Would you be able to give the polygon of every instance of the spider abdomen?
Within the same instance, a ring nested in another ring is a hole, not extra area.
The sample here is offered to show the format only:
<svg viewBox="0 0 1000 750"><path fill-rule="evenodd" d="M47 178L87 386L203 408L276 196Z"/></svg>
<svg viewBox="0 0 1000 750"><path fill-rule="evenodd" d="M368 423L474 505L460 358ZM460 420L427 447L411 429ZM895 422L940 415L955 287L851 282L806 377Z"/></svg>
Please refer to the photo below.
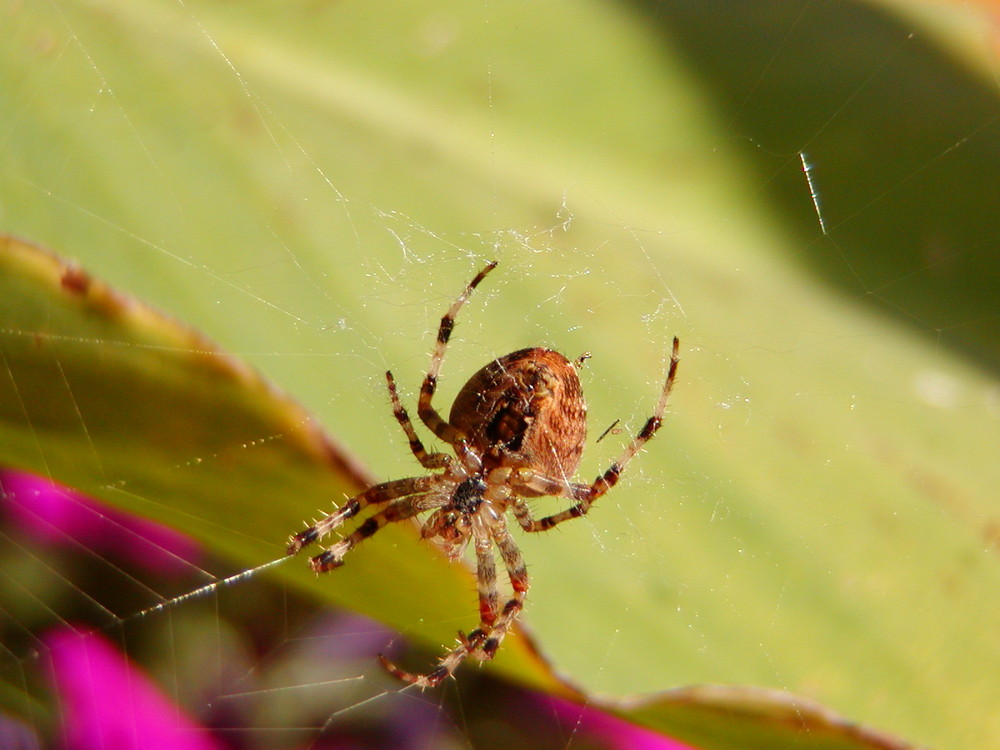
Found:
<svg viewBox="0 0 1000 750"><path fill-rule="evenodd" d="M580 463L586 435L586 406L575 364L556 351L545 348L529 348L513 352L493 361L475 373L463 387L452 405L449 422L466 436L471 447L483 457L486 470L497 466L525 466L545 476L570 478Z"/></svg>

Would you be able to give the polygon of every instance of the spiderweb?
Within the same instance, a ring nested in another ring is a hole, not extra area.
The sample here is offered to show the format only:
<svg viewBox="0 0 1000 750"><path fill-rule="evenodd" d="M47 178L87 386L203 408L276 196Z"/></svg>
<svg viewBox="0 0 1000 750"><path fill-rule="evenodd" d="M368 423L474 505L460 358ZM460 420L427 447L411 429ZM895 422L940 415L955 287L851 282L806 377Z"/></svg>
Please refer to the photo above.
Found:
<svg viewBox="0 0 1000 750"><path fill-rule="evenodd" d="M546 535L517 536L534 581L525 621L556 669L592 692L619 696L699 683L752 684L808 697L860 721L926 744L985 746L1000 728L983 715L1000 655L992 620L972 606L997 583L996 476L988 450L997 436L996 191L990 179L1000 123L990 30L974 7L917 11L905 5L661 3L612 5L433 4L375 12L365 5L56 1L36 7L5 6L0 228L76 258L89 273L193 326L287 391L379 479L419 475L386 402L383 373L391 367L412 407L441 313L485 260L502 264L463 309L444 367L439 403L444 409L467 375L492 358L533 343L592 356L583 373L592 429L580 477L601 472L653 407L676 333L685 351L666 426L592 514ZM475 627L474 584L441 582L468 602L464 610L399 614L401 633L308 595L304 558L278 564L289 528L270 528L237 502L217 525L224 542L192 541L62 490L43 504L41 486L7 475L2 548L3 746L81 745L69 722L57 720L50 670L111 675L118 653L142 666L187 740L239 747L622 746L621 728L603 726L580 707L539 696L469 667L439 692L403 690L380 671L374 655L383 650L420 669L440 655L427 634ZM407 531L379 537L321 585L352 591L351 572L386 564L379 584L355 585L361 610L396 596L437 597L432 583L410 592L406 569L431 552ZM276 435L237 431L225 454L181 454L167 475L205 480L212 490L176 512L210 519L224 455L251 452ZM114 472L82 493L119 488L119 507L184 525ZM107 640L82 657L64 627L72 625ZM306 520L341 498L303 497L290 516ZM2 362L9 394L31 394L31 382ZM84 434L97 429L77 393L63 408L77 411ZM965 708L939 703L956 681L965 685ZM36 334L0 319L0 341ZM101 338L84 344L99 357L118 343ZM150 741L136 712L131 737ZM97 464L116 463L95 447Z"/></svg>

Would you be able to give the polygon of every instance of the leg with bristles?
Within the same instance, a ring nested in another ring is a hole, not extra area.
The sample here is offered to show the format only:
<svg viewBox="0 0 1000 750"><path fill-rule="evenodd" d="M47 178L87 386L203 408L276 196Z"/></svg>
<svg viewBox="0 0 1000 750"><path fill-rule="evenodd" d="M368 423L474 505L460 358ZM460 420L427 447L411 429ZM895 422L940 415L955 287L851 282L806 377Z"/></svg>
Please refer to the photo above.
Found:
<svg viewBox="0 0 1000 750"><path fill-rule="evenodd" d="M400 498L365 520L349 535L310 560L310 566L317 573L326 572L342 565L344 556L359 543L372 536L387 524L411 518L425 509L420 502L421 496Z"/></svg>
<svg viewBox="0 0 1000 750"><path fill-rule="evenodd" d="M287 552L290 556L296 554L307 545L324 537L338 527L345 521L355 516L369 505L385 503L398 498L413 495L426 494L434 485L437 476L428 476L391 481L374 486L349 500L335 512L290 537Z"/></svg>
<svg viewBox="0 0 1000 750"><path fill-rule="evenodd" d="M494 261L487 264L470 282L441 319L434 350L428 370L421 386L418 403L418 415L427 427L440 439L453 445L459 442L462 438L461 434L444 419L431 404L436 388L441 365L454 325L455 318L461 308L477 286L498 263Z"/></svg>
<svg viewBox="0 0 1000 750"><path fill-rule="evenodd" d="M511 474L508 482L515 494L535 494L561 496L574 500L574 505L558 513L536 520L532 519L525 503L515 504L515 516L524 530L530 532L540 532L550 529L560 523L586 514L595 501L615 486L628 463L635 457L661 426L667 403L675 379L679 361L679 340L674 337L670 365L665 383L653 414L622 454L610 467L591 484L587 485L534 474L529 470L519 470Z"/></svg>
<svg viewBox="0 0 1000 750"><path fill-rule="evenodd" d="M391 371L386 371L386 377L393 409L394 416L402 428L408 439L411 451L424 468L437 469L446 468L451 463L451 457L446 454L439 452L428 453L415 430L408 414L399 397L395 382Z"/></svg>
<svg viewBox="0 0 1000 750"><path fill-rule="evenodd" d="M477 562L477 583L481 623L491 624L497 619L499 597L497 589L496 574L496 567L493 555L493 544L490 538L475 538L475 547Z"/></svg>
<svg viewBox="0 0 1000 750"><path fill-rule="evenodd" d="M490 660L494 657L503 639L518 616L523 609L529 586L529 578L522 555L506 525L493 530L493 536L507 571L512 590L512 597L507 601L493 625L481 636L477 656L482 660Z"/></svg>
<svg viewBox="0 0 1000 750"><path fill-rule="evenodd" d="M508 573L512 588L512 596L498 613L495 607L496 599L495 582L488 590L485 604L482 588L480 594L480 607L483 614L479 627L468 634L459 633L460 645L447 654L432 671L424 675L414 674L401 669L380 653L379 658L384 667L396 678L422 688L435 687L453 674L464 660L470 656L483 662L493 659L504 637L523 608L529 585L527 571L520 552L506 527L502 526L492 531L492 540L498 547ZM490 554L487 573L491 572L495 564ZM485 561L477 544L477 557L481 564ZM478 572L482 581L484 572L481 567Z"/></svg>

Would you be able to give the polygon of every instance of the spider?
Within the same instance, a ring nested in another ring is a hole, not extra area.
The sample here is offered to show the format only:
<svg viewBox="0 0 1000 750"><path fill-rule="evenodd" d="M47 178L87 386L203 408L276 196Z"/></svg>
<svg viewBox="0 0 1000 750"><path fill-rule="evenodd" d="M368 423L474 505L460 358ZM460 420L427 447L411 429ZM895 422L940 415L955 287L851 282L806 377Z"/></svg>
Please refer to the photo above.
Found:
<svg viewBox="0 0 1000 750"><path fill-rule="evenodd" d="M288 554L293 555L326 536L371 505L376 511L345 537L311 559L311 568L319 574L341 566L350 550L386 525L432 511L422 525L421 536L436 543L451 560L460 559L471 541L476 556L480 622L469 634L458 633L459 644L425 675L405 672L380 654L379 659L393 676L422 688L440 685L469 656L482 662L492 659L524 605L530 582L522 556L506 523L508 509L525 532L540 532L587 513L595 501L615 485L625 467L659 429L678 366L679 339L674 338L668 375L653 414L616 461L589 485L570 481L581 460L586 433L586 407L577 371L589 354L572 361L550 348L525 348L494 360L473 375L458 394L446 421L432 404L439 372L458 312L471 294L497 263L492 261L472 279L441 319L433 354L419 393L418 416L436 437L451 446L455 456L426 450L399 398L392 372L385 373L394 415L408 439L411 451L423 467L439 473L379 483L347 501L339 509L289 538ZM525 500L542 496L557 496L573 501L569 508L535 520ZM493 547L497 548L513 592L501 607Z"/></svg>

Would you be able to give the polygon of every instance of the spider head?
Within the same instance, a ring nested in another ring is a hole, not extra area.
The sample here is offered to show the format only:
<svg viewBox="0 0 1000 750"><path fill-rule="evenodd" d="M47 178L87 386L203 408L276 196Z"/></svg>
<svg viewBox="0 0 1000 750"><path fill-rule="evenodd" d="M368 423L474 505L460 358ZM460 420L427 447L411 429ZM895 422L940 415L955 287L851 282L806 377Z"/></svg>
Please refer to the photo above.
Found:
<svg viewBox="0 0 1000 750"><path fill-rule="evenodd" d="M461 557L473 532L473 520L483 501L483 494L487 488L482 478L474 477L464 481L456 487L448 503L434 512L422 526L421 536L434 542L453 560Z"/></svg>

